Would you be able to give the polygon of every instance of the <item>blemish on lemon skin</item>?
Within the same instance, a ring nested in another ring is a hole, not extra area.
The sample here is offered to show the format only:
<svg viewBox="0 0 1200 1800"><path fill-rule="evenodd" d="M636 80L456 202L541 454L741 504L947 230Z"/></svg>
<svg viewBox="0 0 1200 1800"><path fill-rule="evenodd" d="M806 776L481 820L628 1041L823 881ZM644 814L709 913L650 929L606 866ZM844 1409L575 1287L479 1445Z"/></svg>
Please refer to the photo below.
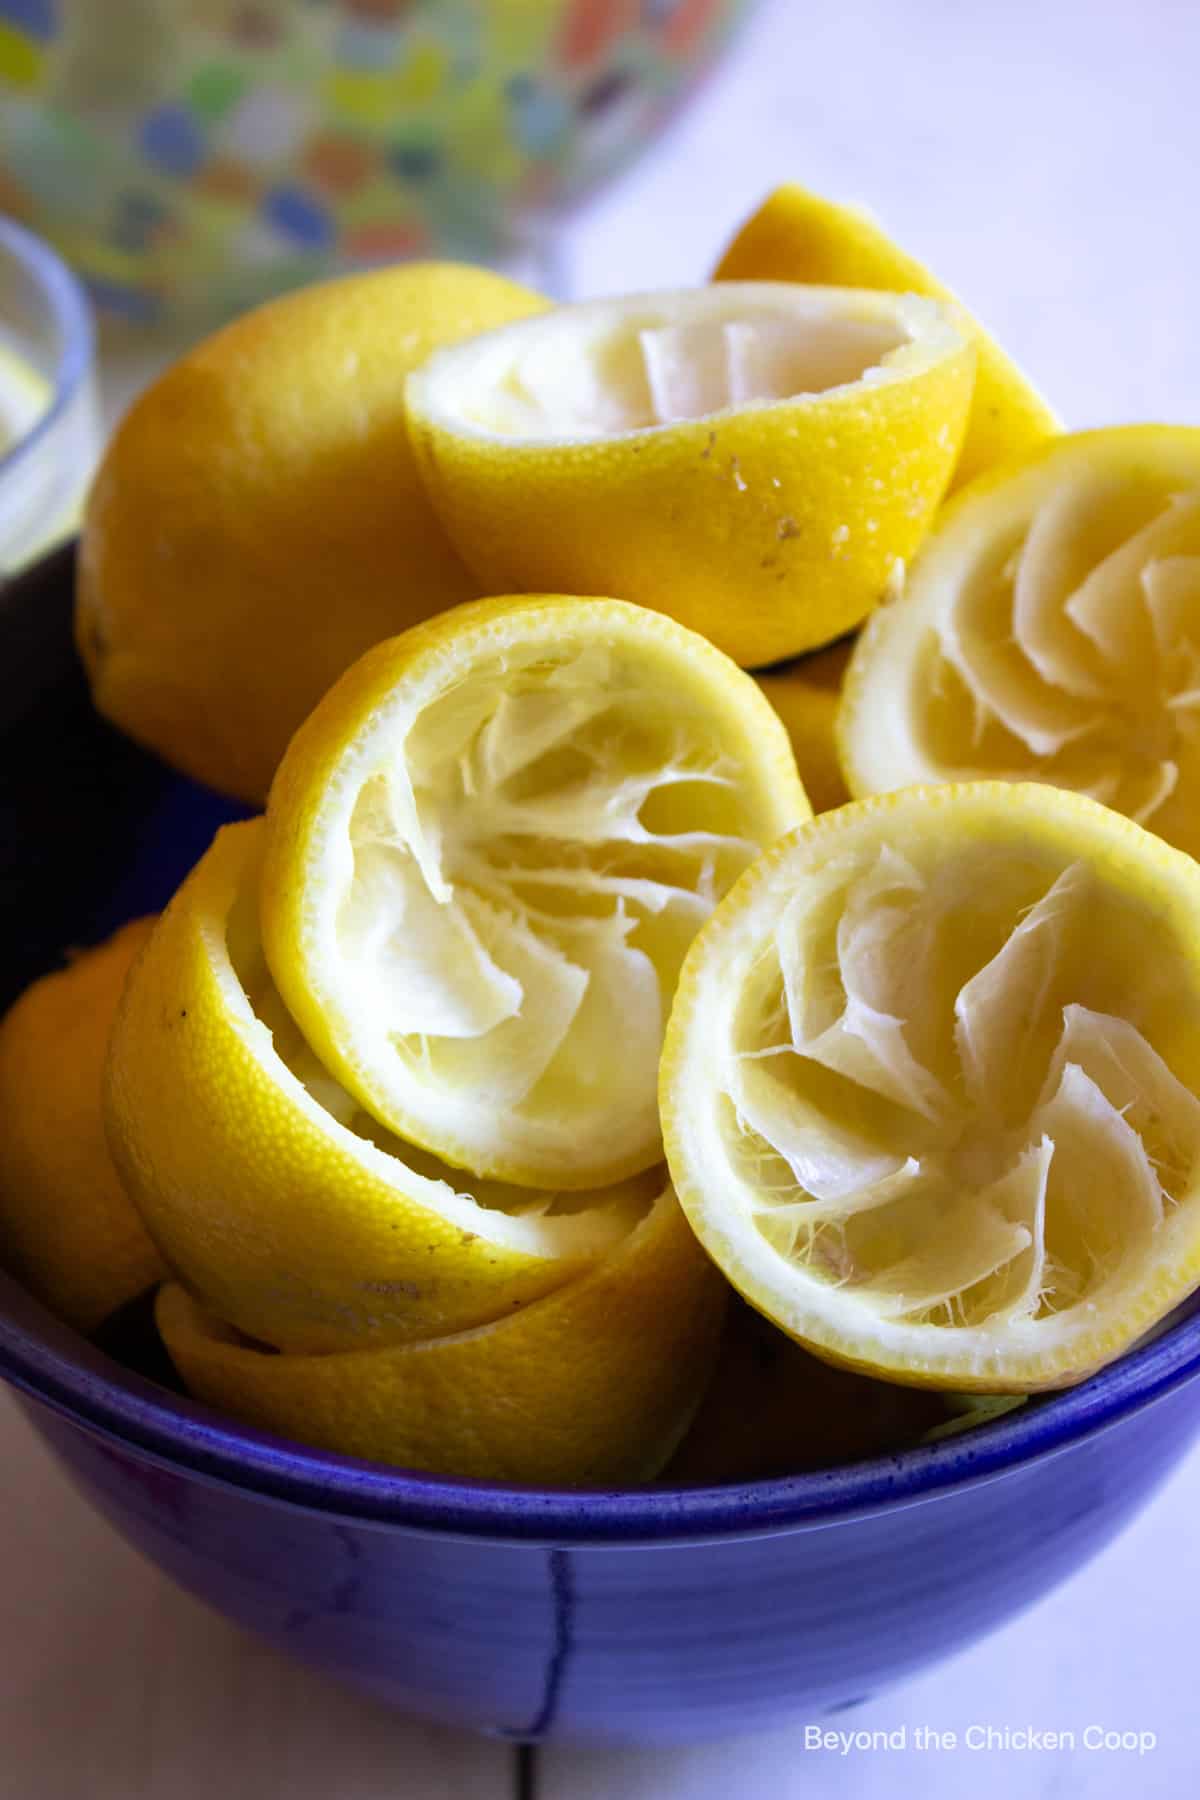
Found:
<svg viewBox="0 0 1200 1800"><path fill-rule="evenodd" d="M707 443L704 449L700 452L702 460L707 460L711 458L717 441L717 435L715 431L710 431L708 435Z"/></svg>
<svg viewBox="0 0 1200 1800"><path fill-rule="evenodd" d="M97 663L104 659L110 647L108 636L95 610L85 616L81 616L81 628L84 651Z"/></svg>
<svg viewBox="0 0 1200 1800"><path fill-rule="evenodd" d="M781 542L801 536L800 528L795 519L789 515L779 520L775 533Z"/></svg>

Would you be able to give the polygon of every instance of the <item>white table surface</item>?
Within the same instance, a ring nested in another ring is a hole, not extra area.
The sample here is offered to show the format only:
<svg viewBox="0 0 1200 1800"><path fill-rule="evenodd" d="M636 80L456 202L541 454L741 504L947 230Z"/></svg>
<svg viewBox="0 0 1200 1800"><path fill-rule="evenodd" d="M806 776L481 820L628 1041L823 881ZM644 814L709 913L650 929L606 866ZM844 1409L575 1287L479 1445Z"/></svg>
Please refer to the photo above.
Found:
<svg viewBox="0 0 1200 1800"><path fill-rule="evenodd" d="M706 274L724 237L775 182L790 177L871 206L984 316L1076 426L1148 418L1200 423L1200 241L1196 220L1200 6L1190 0L769 0L729 65L657 152L597 203L570 233L565 264L575 294L694 281ZM6 1398L0 1405L0 1800L377 1800L514 1794L512 1751L391 1717L292 1668L167 1586L78 1501ZM1200 1451L1116 1544L1025 1617L932 1673L836 1721L847 1730L907 1730L908 1749L807 1750L802 1727L767 1738L680 1752L542 1752L536 1775L542 1800L712 1800L830 1796L1052 1800L1174 1800L1193 1793L1200 1754L1193 1621L1200 1585ZM943 1732L986 1727L1151 1732L1151 1751L916 1751L917 1727ZM153 361L127 358L105 372L110 417Z"/></svg>

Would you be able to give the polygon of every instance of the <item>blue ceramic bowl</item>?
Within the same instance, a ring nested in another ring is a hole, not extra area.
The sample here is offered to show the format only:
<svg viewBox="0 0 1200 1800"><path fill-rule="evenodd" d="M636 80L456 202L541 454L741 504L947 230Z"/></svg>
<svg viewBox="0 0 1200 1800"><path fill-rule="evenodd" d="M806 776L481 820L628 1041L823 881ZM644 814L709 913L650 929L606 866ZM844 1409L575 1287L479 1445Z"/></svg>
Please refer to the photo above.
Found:
<svg viewBox="0 0 1200 1800"><path fill-rule="evenodd" d="M1096 1552L1146 1500L1200 1431L1200 1314L1192 1314L1085 1385L960 1439L825 1473L724 1488L591 1492L541 1491L431 1478L306 1450L236 1425L120 1366L51 1318L12 1283L0 1279L0 1371L19 1389L32 1421L100 1513L183 1587L297 1657L414 1714L516 1740L654 1742L747 1731L848 1706L978 1637L1042 1595ZM126 915L159 904L228 810L113 736L92 717L69 645L70 558L61 555L0 595L0 732L7 774L0 792L0 1000L52 962L62 944L98 935Z"/></svg>

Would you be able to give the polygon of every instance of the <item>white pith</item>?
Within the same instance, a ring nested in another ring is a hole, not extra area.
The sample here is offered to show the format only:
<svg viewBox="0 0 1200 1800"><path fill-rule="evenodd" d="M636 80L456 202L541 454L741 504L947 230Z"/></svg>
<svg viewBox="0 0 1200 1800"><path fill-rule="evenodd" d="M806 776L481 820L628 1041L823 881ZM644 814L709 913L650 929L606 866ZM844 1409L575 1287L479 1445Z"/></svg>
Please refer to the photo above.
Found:
<svg viewBox="0 0 1200 1800"><path fill-rule="evenodd" d="M387 1132L327 1073L289 1014L272 982L257 933L252 881L242 888L227 919L215 922L206 936L208 959L229 1015L239 1021L269 1081L328 1137L333 1148L352 1154L372 1175L393 1187L398 1198L425 1207L465 1231L506 1249L548 1259L573 1258L603 1253L624 1238L661 1188L661 1175L653 1171L604 1190L563 1193L530 1190L469 1176Z"/></svg>
<svg viewBox="0 0 1200 1800"><path fill-rule="evenodd" d="M1071 460L1069 449L997 509L985 496L963 510L918 566L905 597L877 621L861 657L863 672L847 736L856 791L880 791L918 781L990 777L1040 780L1088 793L1193 854L1200 849L1200 453L1191 474L1146 464L1128 471Z"/></svg>
<svg viewBox="0 0 1200 1800"><path fill-rule="evenodd" d="M1200 1166L1200 1102L1180 1078L1168 977L1152 972L1159 922L1112 895L1084 864L1006 858L985 847L904 855L886 842L849 849L790 891L785 869L776 871L710 962L690 999L692 1025L671 1098L689 1166L674 1173L703 1239L725 1269L778 1323L853 1360L1002 1385L1006 1377L1035 1382L1104 1359L1104 1345L1154 1321L1180 1295L1178 1267L1197 1251L1193 1199ZM1118 930L1146 960L1105 958L1104 946Z"/></svg>
<svg viewBox="0 0 1200 1800"><path fill-rule="evenodd" d="M663 1030L680 963L696 931L760 847L796 816L782 771L778 798L764 792L767 754L730 735L700 673L616 635L571 640L551 627L481 648L367 735L353 760L318 922L320 957L367 1103L405 1133L496 1173L531 1164L574 1186L580 1170L648 1167L662 1156L654 1089ZM777 724L763 701L765 732Z"/></svg>
<svg viewBox="0 0 1200 1800"><path fill-rule="evenodd" d="M747 283L570 305L439 352L412 379L410 390L415 410L485 434L530 441L583 440L652 429L759 404L817 395L863 381L885 380L957 345L954 327L934 302L917 297L766 283Z"/></svg>

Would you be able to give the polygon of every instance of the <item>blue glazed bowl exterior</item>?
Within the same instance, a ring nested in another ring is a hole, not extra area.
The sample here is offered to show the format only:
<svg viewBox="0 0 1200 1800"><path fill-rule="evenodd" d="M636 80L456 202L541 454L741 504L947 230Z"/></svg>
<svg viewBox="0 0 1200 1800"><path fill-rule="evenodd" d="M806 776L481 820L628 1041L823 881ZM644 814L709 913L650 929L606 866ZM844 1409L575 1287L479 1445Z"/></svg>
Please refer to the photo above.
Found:
<svg viewBox="0 0 1200 1800"><path fill-rule="evenodd" d="M1039 1597L1098 1550L1144 1502L1200 1431L1200 1322L1193 1320L1082 1389L968 1437L846 1470L726 1489L567 1494L448 1483L304 1451L236 1428L111 1366L15 1292L0 1295L0 1367L26 1391L29 1416L90 1500L127 1539L183 1587L292 1655L410 1713L515 1740L654 1743L747 1732L850 1705L985 1633Z"/></svg>
<svg viewBox="0 0 1200 1800"><path fill-rule="evenodd" d="M514 1489L436 1479L311 1451L242 1428L117 1365L0 1276L0 1372L22 1392L31 1418L81 1489L123 1535L184 1588L301 1659L417 1715L514 1739L626 1742L677 1741L751 1730L848 1705L973 1640L1039 1597L1098 1550L1142 1504L1200 1432L1200 1308L1084 1385L958 1438L849 1468L738 1487L577 1493ZM66 551L0 591L0 746L10 777L0 788L0 1007L72 943L95 941L128 916L159 907L232 808L164 770L95 719L70 644L71 557Z"/></svg>

